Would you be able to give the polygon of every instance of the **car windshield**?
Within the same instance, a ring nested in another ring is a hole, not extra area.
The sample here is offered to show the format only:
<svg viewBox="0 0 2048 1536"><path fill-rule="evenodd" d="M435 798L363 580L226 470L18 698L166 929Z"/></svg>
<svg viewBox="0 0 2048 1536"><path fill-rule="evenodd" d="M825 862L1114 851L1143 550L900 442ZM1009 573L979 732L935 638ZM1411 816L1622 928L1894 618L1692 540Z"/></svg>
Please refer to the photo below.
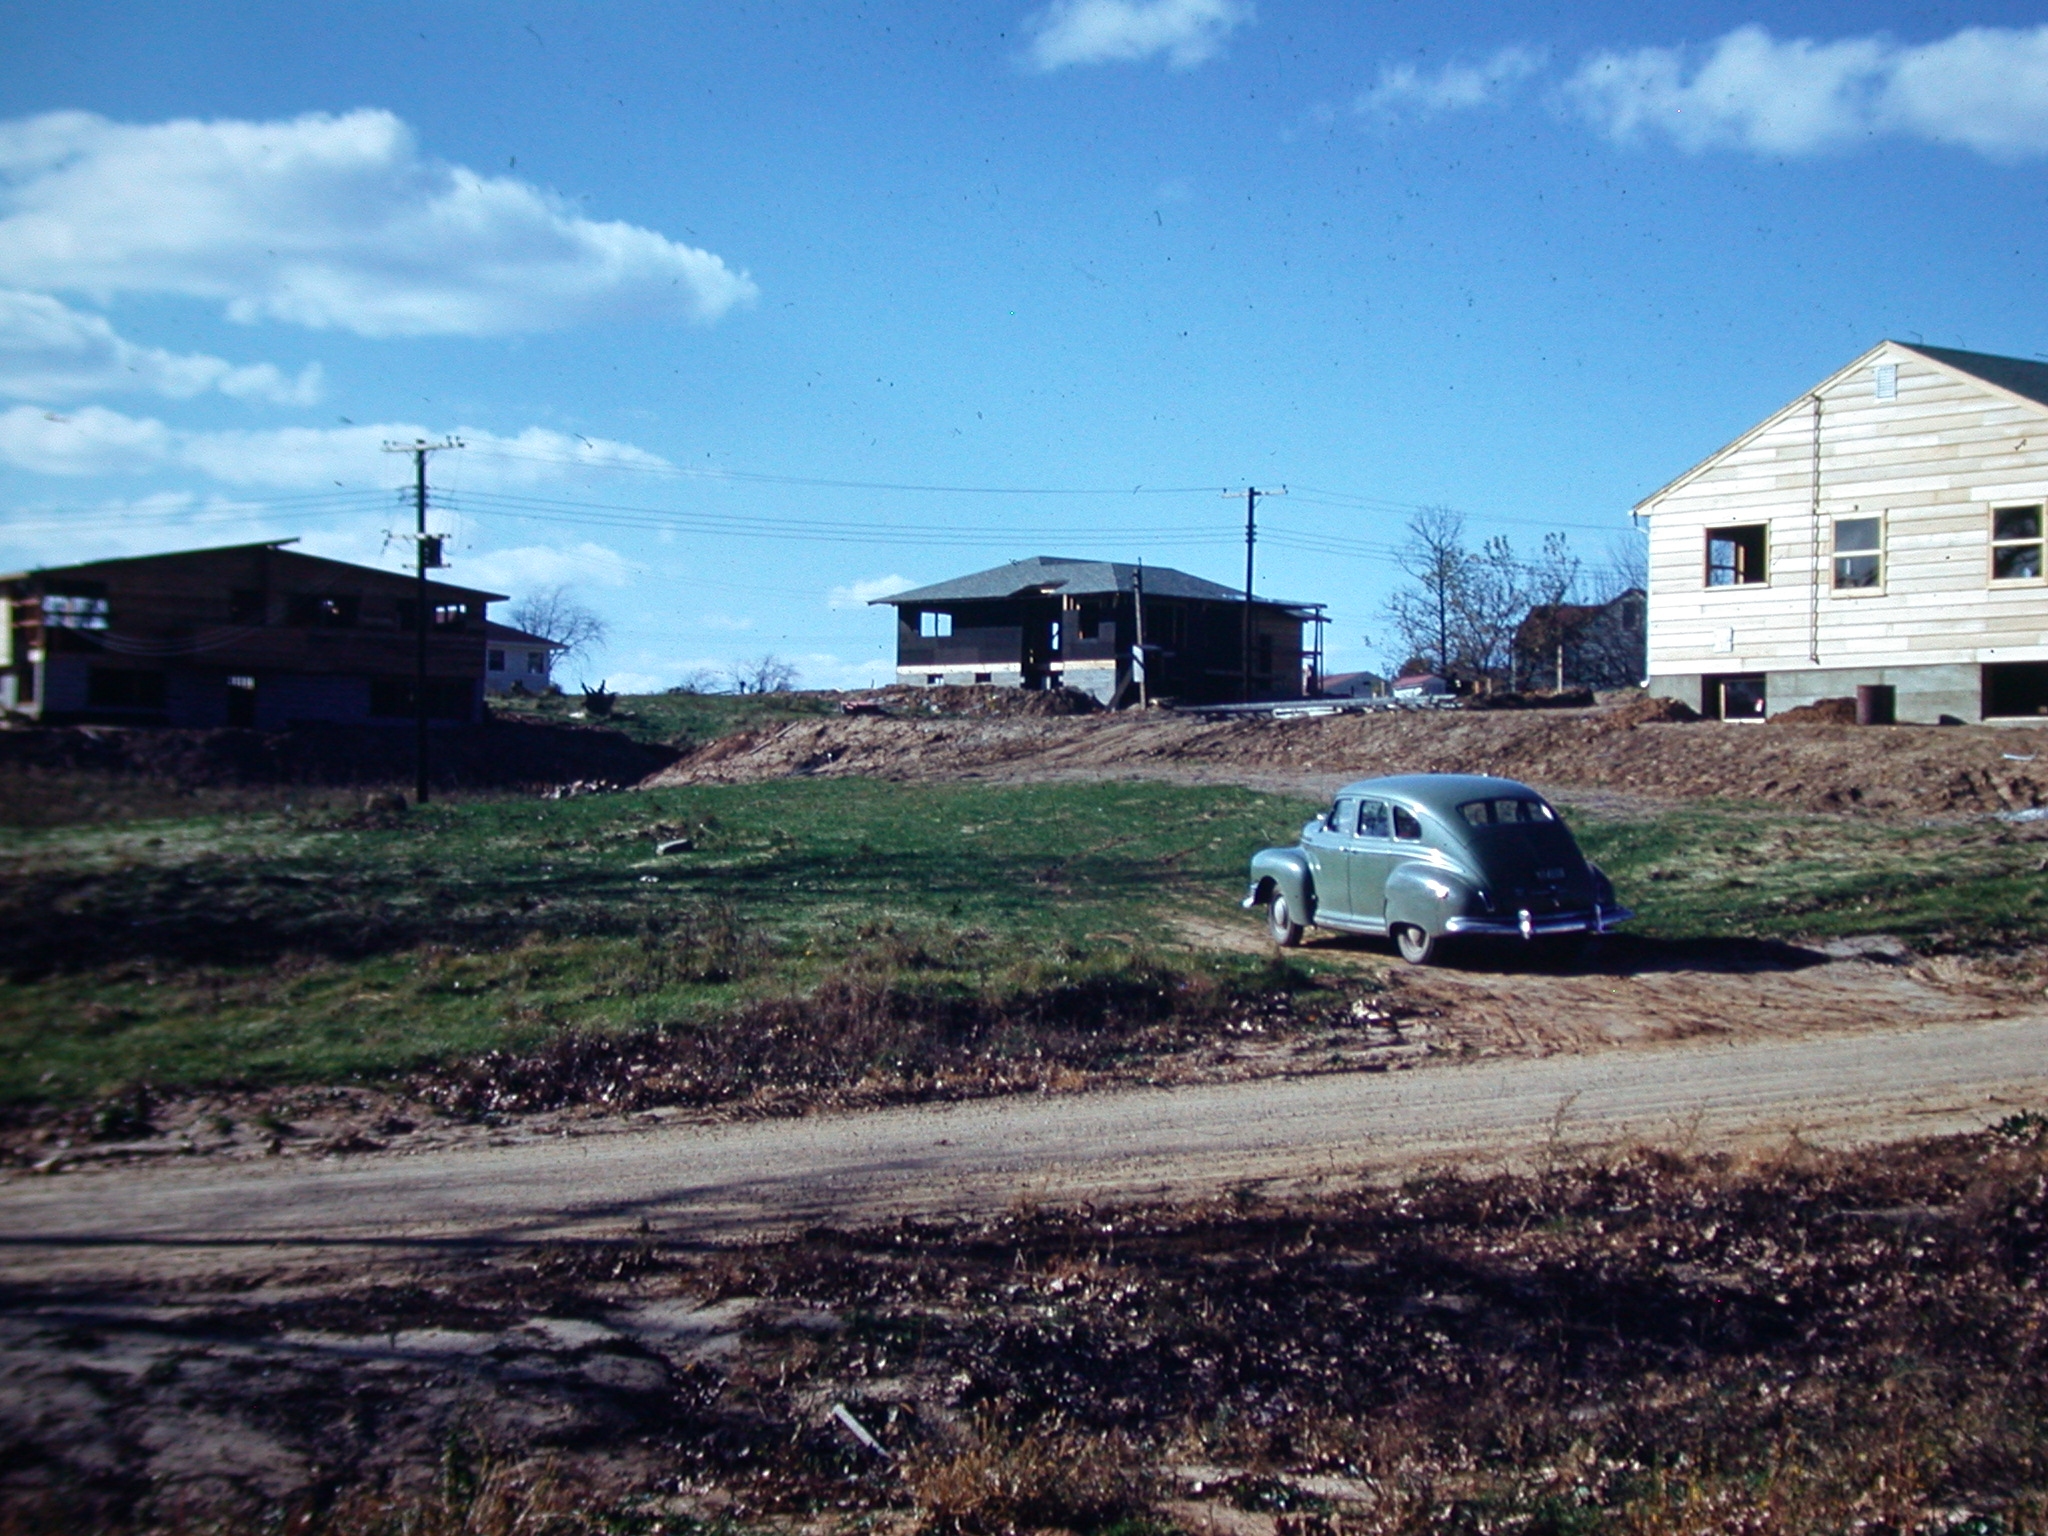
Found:
<svg viewBox="0 0 2048 1536"><path fill-rule="evenodd" d="M1460 813L1468 824L1477 827L1555 823L1557 819L1555 812L1541 800L1516 797L1502 797L1467 802L1459 806Z"/></svg>

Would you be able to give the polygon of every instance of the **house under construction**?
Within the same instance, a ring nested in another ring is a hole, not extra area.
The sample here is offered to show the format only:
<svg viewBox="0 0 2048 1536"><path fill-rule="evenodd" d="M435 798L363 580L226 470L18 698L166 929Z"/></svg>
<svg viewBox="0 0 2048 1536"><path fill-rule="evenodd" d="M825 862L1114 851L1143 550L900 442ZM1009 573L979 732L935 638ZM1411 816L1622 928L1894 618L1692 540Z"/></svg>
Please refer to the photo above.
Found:
<svg viewBox="0 0 2048 1536"><path fill-rule="evenodd" d="M1035 689L1071 687L1114 707L1136 702L1140 695L1192 704L1296 698L1315 691L1320 671L1322 605L1259 599L1247 604L1245 593L1169 568L1041 555L877 600L897 612L897 681L915 685L987 684Z"/></svg>

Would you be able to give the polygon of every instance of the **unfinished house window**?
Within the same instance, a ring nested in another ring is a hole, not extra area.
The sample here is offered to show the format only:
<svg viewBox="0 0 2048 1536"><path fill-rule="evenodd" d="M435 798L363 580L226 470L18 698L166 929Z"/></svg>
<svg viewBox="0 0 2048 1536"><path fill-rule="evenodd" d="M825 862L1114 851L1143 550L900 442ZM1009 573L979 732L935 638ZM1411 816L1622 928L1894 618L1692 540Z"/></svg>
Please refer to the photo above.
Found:
<svg viewBox="0 0 2048 1536"><path fill-rule="evenodd" d="M922 611L919 616L919 633L921 638L951 638L953 631L953 614L930 611Z"/></svg>
<svg viewBox="0 0 2048 1536"><path fill-rule="evenodd" d="M1758 525L1709 529L1706 534L1706 583L1710 588L1764 583L1766 579L1766 525Z"/></svg>
<svg viewBox="0 0 2048 1536"><path fill-rule="evenodd" d="M1897 398L1898 369L1896 364L1875 365L1874 371L1874 398L1881 400L1891 400Z"/></svg>
<svg viewBox="0 0 2048 1536"><path fill-rule="evenodd" d="M978 672L973 674L973 681L977 684L990 684L992 681L992 673L988 672Z"/></svg>
<svg viewBox="0 0 2048 1536"><path fill-rule="evenodd" d="M943 674L934 673L925 675L925 683L930 686L937 686L943 684Z"/></svg>
<svg viewBox="0 0 2048 1536"><path fill-rule="evenodd" d="M303 593L290 595L287 604L287 619L290 624L301 627L330 628L354 627L359 613L359 599L353 596L335 596Z"/></svg>
<svg viewBox="0 0 2048 1536"><path fill-rule="evenodd" d="M164 673L93 667L88 673L87 699L90 706L104 708L160 710L166 705L166 679Z"/></svg>
<svg viewBox="0 0 2048 1536"><path fill-rule="evenodd" d="M1992 514L1991 577L1993 581L2039 580L2044 572L2043 547L2043 508L2038 505L1997 508Z"/></svg>
<svg viewBox="0 0 2048 1536"><path fill-rule="evenodd" d="M1765 718L1767 707L1767 682L1764 674L1707 676L1703 681L1703 713L1707 718L1731 721L1759 721Z"/></svg>
<svg viewBox="0 0 2048 1536"><path fill-rule="evenodd" d="M526 656L526 670L529 675L545 675L548 669L548 662L546 653L538 651L527 651Z"/></svg>
<svg viewBox="0 0 2048 1536"><path fill-rule="evenodd" d="M487 670L494 672L502 672L506 670L506 651L499 649L494 649L487 652Z"/></svg>
<svg viewBox="0 0 2048 1536"><path fill-rule="evenodd" d="M2048 716L2048 663L2027 662L1984 665L1981 669L1982 689L1982 713L1987 718L2012 718Z"/></svg>
<svg viewBox="0 0 2048 1536"><path fill-rule="evenodd" d="M1874 590L1881 586L1882 517L1877 516L1836 517L1833 526L1833 588L1839 591Z"/></svg>
<svg viewBox="0 0 2048 1536"><path fill-rule="evenodd" d="M48 627L82 630L106 630L110 624L110 601L102 596L67 594L48 594L43 597L41 606L44 622Z"/></svg>

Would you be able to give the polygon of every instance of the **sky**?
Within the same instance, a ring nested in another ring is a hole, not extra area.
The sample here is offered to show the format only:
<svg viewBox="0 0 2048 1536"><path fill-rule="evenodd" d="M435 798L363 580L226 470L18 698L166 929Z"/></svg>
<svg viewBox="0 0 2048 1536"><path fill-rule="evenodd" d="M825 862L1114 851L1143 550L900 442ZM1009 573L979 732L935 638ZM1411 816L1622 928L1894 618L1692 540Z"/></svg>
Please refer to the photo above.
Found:
<svg viewBox="0 0 2048 1536"><path fill-rule="evenodd" d="M975 0L831 5L19 3L0 4L0 570L268 538L395 569L408 557L410 462L385 444L460 439L431 459L432 527L449 535L450 580L514 596L565 585L612 633L568 678L651 691L774 653L813 687L859 687L890 675L893 624L869 598L1037 554L1145 561L1240 585L1245 486L1287 491L1260 503L1259 593L1327 604L1330 671L1399 661L1383 609L1407 518L1440 505L1532 556L1555 529L1595 573L1630 547L1629 507L1883 338L2048 357L2040 297L2048 221L2048 14L2012 5L1301 4L1285 0Z"/></svg>

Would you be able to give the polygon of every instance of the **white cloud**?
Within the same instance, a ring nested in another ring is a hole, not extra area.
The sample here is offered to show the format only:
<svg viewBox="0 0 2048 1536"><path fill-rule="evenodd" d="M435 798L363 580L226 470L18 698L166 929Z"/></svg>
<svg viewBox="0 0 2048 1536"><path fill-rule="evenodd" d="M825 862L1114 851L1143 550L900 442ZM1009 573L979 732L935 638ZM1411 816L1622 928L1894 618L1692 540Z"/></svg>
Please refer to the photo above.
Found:
<svg viewBox="0 0 2048 1536"><path fill-rule="evenodd" d="M917 584L907 578L895 573L857 581L830 589L828 596L828 607L835 610L860 609L876 599L887 597L909 589Z"/></svg>
<svg viewBox="0 0 2048 1536"><path fill-rule="evenodd" d="M706 323L756 296L756 286L715 255L631 224L587 219L559 197L510 176L487 176L422 157L407 126L388 111L362 110L268 122L182 120L147 126L123 125L83 111L54 113L0 125L0 282L41 291L174 294L219 301L237 321L271 319L374 336L491 335L554 329L594 318L674 316Z"/></svg>
<svg viewBox="0 0 2048 1536"><path fill-rule="evenodd" d="M1382 65L1376 83L1356 97L1353 109L1361 114L1396 116L1412 113L1428 114L1477 108L1500 98L1510 87L1543 69L1548 57L1545 50L1511 45L1499 50L1477 65L1452 63L1428 74L1409 63Z"/></svg>
<svg viewBox="0 0 2048 1536"><path fill-rule="evenodd" d="M1717 39L1694 68L1680 48L1649 48L1590 57L1565 86L1566 99L1604 132L1623 143L1659 133L1690 152L1729 147L1769 154L1802 155L1838 149L1886 135L1965 147L2001 161L2048 153L2048 26L2026 29L1969 28L1930 44L1905 47L1879 35L1832 40L1778 39L1759 26L1746 26Z"/></svg>
<svg viewBox="0 0 2048 1536"><path fill-rule="evenodd" d="M1255 11L1249 0L1056 0L1026 23L1034 35L1029 51L1030 62L1045 72L1071 65L1143 61L1163 54L1174 69L1192 68L1216 55L1230 32L1254 19Z"/></svg>
<svg viewBox="0 0 2048 1536"><path fill-rule="evenodd" d="M458 547L454 557L463 570L463 579L485 588L505 591L516 596L548 587L594 582L611 587L627 586L646 567L601 544L587 540L561 545L531 545L474 553Z"/></svg>
<svg viewBox="0 0 2048 1536"><path fill-rule="evenodd" d="M389 423L327 428L292 428L182 432L152 418L134 418L93 404L68 413L19 406L0 414L0 464L48 475L112 475L175 469L197 470L226 484L283 488L380 485L399 479L383 444L439 437L416 424ZM666 468L667 460L626 443L568 435L534 426L514 437L463 429L454 434L468 446L461 454L460 485L473 490L511 488L556 482L590 468Z"/></svg>
<svg viewBox="0 0 2048 1536"><path fill-rule="evenodd" d="M98 392L149 392L181 400L212 389L236 398L288 405L310 405L321 397L322 372L318 364L309 365L293 380L269 363L239 366L205 354L180 354L136 345L119 336L103 317L79 312L46 295L0 290L0 395L33 400L67 399Z"/></svg>
<svg viewBox="0 0 2048 1536"><path fill-rule="evenodd" d="M178 436L158 420L132 418L93 404L71 413L57 413L20 405L0 415L0 462L47 476L140 473L171 463Z"/></svg>

